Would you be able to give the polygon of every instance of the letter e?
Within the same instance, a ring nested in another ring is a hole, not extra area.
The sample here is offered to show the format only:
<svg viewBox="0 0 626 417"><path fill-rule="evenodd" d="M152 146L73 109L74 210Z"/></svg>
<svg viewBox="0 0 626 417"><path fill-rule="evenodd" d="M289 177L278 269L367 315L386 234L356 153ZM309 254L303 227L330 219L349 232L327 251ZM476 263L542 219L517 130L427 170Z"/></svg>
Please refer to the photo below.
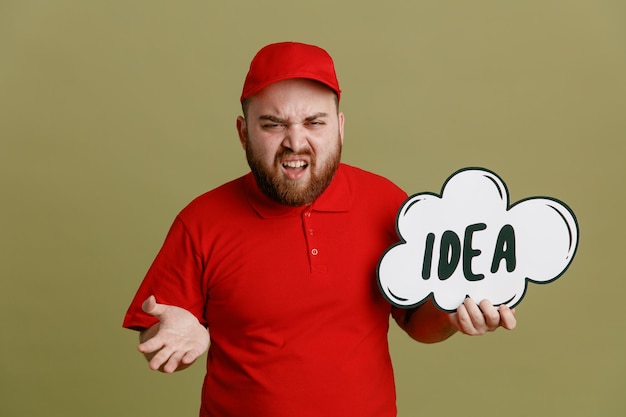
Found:
<svg viewBox="0 0 626 417"><path fill-rule="evenodd" d="M487 225L483 223L478 223L476 224L470 225L466 228L464 237L463 258L463 270L465 278L469 281L478 281L484 279L484 274L474 274L471 269L472 258L481 254L481 250L475 249L472 246L472 238L474 232L487 229Z"/></svg>

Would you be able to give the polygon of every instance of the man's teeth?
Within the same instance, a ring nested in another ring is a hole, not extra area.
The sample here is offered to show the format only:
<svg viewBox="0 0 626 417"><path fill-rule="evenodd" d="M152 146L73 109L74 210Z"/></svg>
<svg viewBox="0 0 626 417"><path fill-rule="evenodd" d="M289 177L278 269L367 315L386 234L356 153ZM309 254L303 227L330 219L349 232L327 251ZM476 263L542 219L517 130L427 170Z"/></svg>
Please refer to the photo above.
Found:
<svg viewBox="0 0 626 417"><path fill-rule="evenodd" d="M305 167L307 164L303 161L287 161L289 162L284 162L283 165L284 167L295 168Z"/></svg>

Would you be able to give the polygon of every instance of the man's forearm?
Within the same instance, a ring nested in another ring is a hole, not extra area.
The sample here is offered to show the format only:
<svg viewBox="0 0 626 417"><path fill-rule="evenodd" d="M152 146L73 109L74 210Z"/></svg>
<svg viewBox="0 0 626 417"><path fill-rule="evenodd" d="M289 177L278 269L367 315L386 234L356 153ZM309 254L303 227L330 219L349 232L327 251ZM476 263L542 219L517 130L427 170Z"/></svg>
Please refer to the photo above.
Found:
<svg viewBox="0 0 626 417"><path fill-rule="evenodd" d="M397 323L410 337L417 341L424 343L436 343L447 339L457 332L457 330L450 321L448 314L438 309L431 301L428 301L414 310L405 310L403 314L394 314Z"/></svg>

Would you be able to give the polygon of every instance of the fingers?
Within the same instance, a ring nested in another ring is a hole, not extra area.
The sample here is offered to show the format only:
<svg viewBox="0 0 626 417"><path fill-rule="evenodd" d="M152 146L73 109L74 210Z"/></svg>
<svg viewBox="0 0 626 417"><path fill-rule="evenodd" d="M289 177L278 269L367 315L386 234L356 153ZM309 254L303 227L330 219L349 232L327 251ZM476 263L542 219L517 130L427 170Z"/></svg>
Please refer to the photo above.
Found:
<svg viewBox="0 0 626 417"><path fill-rule="evenodd" d="M504 304L497 307L493 306L490 301L486 300L481 301L478 305L470 298L466 298L463 304L458 307L457 312L449 317L452 323L460 332L470 335L482 335L488 332L495 331L499 326L512 331L516 326L515 311Z"/></svg>
<svg viewBox="0 0 626 417"><path fill-rule="evenodd" d="M499 305L499 312L501 319L501 326L508 330L513 330L516 326L515 309L512 309L505 305Z"/></svg>
<svg viewBox="0 0 626 417"><path fill-rule="evenodd" d="M140 352L144 354L148 354L156 352L163 348L164 344L163 339L154 337L138 345L137 348Z"/></svg>
<svg viewBox="0 0 626 417"><path fill-rule="evenodd" d="M195 349L186 350L182 349L173 349L166 346L157 352L148 363L151 370L159 370L165 373L172 373L178 370L183 369L195 362L195 360L203 353Z"/></svg>
<svg viewBox="0 0 626 417"><path fill-rule="evenodd" d="M483 320L481 323L481 327L488 331L493 331L497 329L500 325L501 318L498 309L491 304L488 300L482 300L479 305L479 309L482 313Z"/></svg>
<svg viewBox="0 0 626 417"><path fill-rule="evenodd" d="M472 334L473 330L473 325L472 320L464 302L457 308L456 317L455 316L458 330L466 334Z"/></svg>
<svg viewBox="0 0 626 417"><path fill-rule="evenodd" d="M180 359L184 354L179 351L174 351L166 347L157 352L152 358L149 362L150 369L155 370L159 370L166 373L172 373L177 370Z"/></svg>
<svg viewBox="0 0 626 417"><path fill-rule="evenodd" d="M460 305L457 311L458 315L458 321L462 332L469 335L480 335L485 333L488 329L487 321L478 305L470 298L466 298L463 304Z"/></svg>
<svg viewBox="0 0 626 417"><path fill-rule="evenodd" d="M194 363L195 361L202 353L196 350L191 350L184 355L181 360L181 363L185 365L190 365Z"/></svg>

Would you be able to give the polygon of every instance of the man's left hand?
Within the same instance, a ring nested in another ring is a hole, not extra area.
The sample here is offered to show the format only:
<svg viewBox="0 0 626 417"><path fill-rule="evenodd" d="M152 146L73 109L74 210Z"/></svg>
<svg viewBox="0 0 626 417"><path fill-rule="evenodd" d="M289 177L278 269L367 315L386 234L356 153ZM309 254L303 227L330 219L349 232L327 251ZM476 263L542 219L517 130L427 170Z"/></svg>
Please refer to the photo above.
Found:
<svg viewBox="0 0 626 417"><path fill-rule="evenodd" d="M505 305L501 305L497 307L493 306L491 302L487 300L483 300L478 304L470 298L466 298L463 304L460 305L455 313L450 314L449 318L453 326L459 331L467 335L482 335L488 332L495 331L499 326L512 331L516 326L515 309L512 309Z"/></svg>

